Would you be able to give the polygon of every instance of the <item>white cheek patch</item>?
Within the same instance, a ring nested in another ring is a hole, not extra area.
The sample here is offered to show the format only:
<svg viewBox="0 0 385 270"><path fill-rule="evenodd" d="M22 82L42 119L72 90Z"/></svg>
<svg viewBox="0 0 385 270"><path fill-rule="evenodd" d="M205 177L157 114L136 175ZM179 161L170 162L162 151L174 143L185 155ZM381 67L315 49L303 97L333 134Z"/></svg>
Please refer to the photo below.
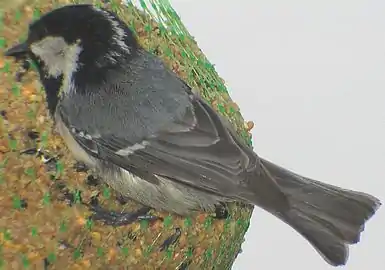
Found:
<svg viewBox="0 0 385 270"><path fill-rule="evenodd" d="M47 37L42 40L31 45L31 49L32 53L38 57L45 65L48 76L56 78L63 74L64 66L64 58L60 53L67 47L67 43L62 38L52 37Z"/></svg>
<svg viewBox="0 0 385 270"><path fill-rule="evenodd" d="M61 75L63 75L63 81L61 91L68 93L73 89L72 74L79 68L78 64L79 54L81 53L82 49L78 42L73 44L67 44L65 40L61 37L47 37L42 40L38 42L31 45L31 49L32 53L36 55L44 64L46 69L47 75L50 77L56 78Z"/></svg>

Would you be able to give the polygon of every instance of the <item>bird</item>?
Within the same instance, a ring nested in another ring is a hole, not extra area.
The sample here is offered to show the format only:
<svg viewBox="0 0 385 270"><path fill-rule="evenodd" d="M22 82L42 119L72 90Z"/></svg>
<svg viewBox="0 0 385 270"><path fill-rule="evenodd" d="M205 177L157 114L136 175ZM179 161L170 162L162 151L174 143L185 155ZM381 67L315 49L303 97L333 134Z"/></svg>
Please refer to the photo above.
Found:
<svg viewBox="0 0 385 270"><path fill-rule="evenodd" d="M30 22L27 39L7 50L3 55L19 59L26 56L36 65L40 80L45 90L47 107L56 129L76 160L91 168L110 186L119 193L152 209L170 212L182 216L191 216L197 213L214 211L216 207L231 202L238 202L256 206L268 212L290 226L306 239L329 265L338 266L347 264L349 245L358 243L366 222L372 217L381 204L378 198L368 194L341 188L299 175L257 155L238 135L232 125L199 95L199 91L191 87L174 73L161 59L143 48L128 25L112 11L87 4L61 6Z"/></svg>

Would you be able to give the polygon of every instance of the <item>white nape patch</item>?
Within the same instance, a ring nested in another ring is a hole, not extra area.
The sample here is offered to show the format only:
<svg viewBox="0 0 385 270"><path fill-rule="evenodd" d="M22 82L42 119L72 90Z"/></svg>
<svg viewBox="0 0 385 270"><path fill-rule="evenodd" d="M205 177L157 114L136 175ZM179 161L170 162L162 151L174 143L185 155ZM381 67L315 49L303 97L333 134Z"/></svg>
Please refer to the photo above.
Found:
<svg viewBox="0 0 385 270"><path fill-rule="evenodd" d="M79 67L78 63L79 55L83 48L79 45L79 41L73 44L69 44L61 37L57 37L49 36L31 45L31 49L32 53L40 59L44 63L48 77L56 78L61 75L63 75L63 81L61 91L63 91L67 94L73 90L74 90L73 83L72 75Z"/></svg>
<svg viewBox="0 0 385 270"><path fill-rule="evenodd" d="M125 32L119 25L119 24L113 16L107 12L98 8L94 7L94 10L103 14L104 17L110 22L112 29L114 33L113 35L113 39L118 46L123 49L126 53L130 54L130 49L125 42L126 33ZM111 51L113 52L110 52L111 55L116 57L120 57L120 55L116 52Z"/></svg>
<svg viewBox="0 0 385 270"><path fill-rule="evenodd" d="M127 156L134 153L135 151L143 149L148 145L149 145L149 142L147 141L143 141L142 143L138 143L123 149L118 150L120 151L114 152L118 155L125 156Z"/></svg>
<svg viewBox="0 0 385 270"><path fill-rule="evenodd" d="M77 41L77 42L73 44L68 46L65 55L65 68L63 74L63 82L61 90L62 91L67 94L75 90L73 79L73 74L78 70L79 66L79 56L83 49L80 45L80 41Z"/></svg>

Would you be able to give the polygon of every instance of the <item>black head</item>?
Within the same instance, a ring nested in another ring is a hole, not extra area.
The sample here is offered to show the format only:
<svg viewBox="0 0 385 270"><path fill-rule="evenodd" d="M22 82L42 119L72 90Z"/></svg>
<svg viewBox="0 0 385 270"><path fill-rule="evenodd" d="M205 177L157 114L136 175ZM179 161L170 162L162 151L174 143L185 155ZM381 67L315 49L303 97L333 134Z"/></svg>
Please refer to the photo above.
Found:
<svg viewBox="0 0 385 270"><path fill-rule="evenodd" d="M77 78L90 78L103 80L107 70L121 67L123 61L135 55L138 44L132 32L124 22L113 13L103 9L99 9L91 5L68 5L49 12L30 24L29 28L28 37L25 42L17 45L5 52L5 56L13 56L17 58L26 55L36 63L40 74L40 78L48 95L58 96L60 87L65 91L71 91L71 86Z"/></svg>
<svg viewBox="0 0 385 270"><path fill-rule="evenodd" d="M89 5L69 5L54 10L44 15L39 19L33 22L29 26L29 31L27 41L12 48L5 53L6 56L18 56L31 50L33 45L46 45L45 49L58 50L63 48L59 45L65 44L61 41L42 43L45 39L55 38L61 39L68 45L72 45L76 43L81 46L82 52L79 56L80 62L89 62L86 60L96 60L97 57L102 57L106 56L111 57L112 62L119 59L118 54L124 54L129 53L131 48L134 49L137 47L137 42L131 30L112 12Z"/></svg>

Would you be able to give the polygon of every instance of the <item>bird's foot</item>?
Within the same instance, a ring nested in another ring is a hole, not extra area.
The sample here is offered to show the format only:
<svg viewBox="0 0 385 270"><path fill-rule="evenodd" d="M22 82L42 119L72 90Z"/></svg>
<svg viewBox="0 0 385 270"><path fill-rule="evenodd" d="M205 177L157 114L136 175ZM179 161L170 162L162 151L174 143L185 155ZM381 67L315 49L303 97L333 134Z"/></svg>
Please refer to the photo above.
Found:
<svg viewBox="0 0 385 270"><path fill-rule="evenodd" d="M145 220L150 221L154 221L162 218L152 215L150 215L149 212L151 208L145 206L134 212L121 212L108 210L103 208L97 203L92 203L87 207L93 212L90 218L95 221L100 221L107 225L110 225L115 227L128 225L138 221L142 221Z"/></svg>
<svg viewBox="0 0 385 270"><path fill-rule="evenodd" d="M166 250L171 246L177 243L181 235L181 229L177 227L175 230L174 234L173 234L166 239L160 246L159 250L161 251L165 251Z"/></svg>
<svg viewBox="0 0 385 270"><path fill-rule="evenodd" d="M228 218L229 214L228 210L225 204L219 204L221 205L216 205L215 211L215 215L214 218L219 219L224 219Z"/></svg>
<svg viewBox="0 0 385 270"><path fill-rule="evenodd" d="M46 165L49 172L55 169L56 162L60 156L52 156L41 148L32 147L32 148L25 149L20 152L20 154L24 155L34 155L39 158L41 159L42 163Z"/></svg>

